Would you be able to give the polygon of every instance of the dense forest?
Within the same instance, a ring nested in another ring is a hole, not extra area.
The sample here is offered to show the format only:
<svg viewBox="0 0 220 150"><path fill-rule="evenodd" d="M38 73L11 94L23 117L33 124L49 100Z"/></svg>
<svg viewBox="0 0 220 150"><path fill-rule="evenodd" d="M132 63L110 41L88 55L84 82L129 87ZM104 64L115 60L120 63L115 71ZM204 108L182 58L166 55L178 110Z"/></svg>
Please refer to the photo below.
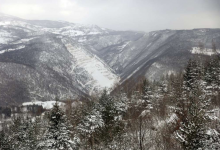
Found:
<svg viewBox="0 0 220 150"><path fill-rule="evenodd" d="M73 150L94 149L99 150L103 149L120 150L177 150L195 150L199 149L201 150L220 149L220 122L219 118L220 106L220 55L216 54L206 58L199 56L191 59L183 72L168 75L160 80L151 82L146 79L141 79L129 82L129 84L118 85L112 92L105 90L98 96L94 96L89 100L83 100L77 101L76 105L71 105L71 102L67 103L66 109L61 108L56 102L53 109L33 118L21 117L14 118L11 124L4 127L0 134L0 149L3 150L63 150Z"/></svg>

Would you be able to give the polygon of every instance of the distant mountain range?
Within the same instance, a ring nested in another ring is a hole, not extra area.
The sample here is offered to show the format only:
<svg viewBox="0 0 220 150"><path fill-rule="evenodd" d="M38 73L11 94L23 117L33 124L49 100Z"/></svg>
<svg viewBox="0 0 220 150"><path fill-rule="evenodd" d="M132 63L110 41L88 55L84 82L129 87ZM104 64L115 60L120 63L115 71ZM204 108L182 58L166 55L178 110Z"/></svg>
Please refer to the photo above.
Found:
<svg viewBox="0 0 220 150"><path fill-rule="evenodd" d="M193 55L211 55L215 53L211 50L213 41L218 49L220 46L220 29L204 29L182 30L165 30L149 32L149 33L129 31L116 31L99 27L94 25L89 26L71 23L63 21L35 20L26 20L11 16L0 14L0 106L8 105L37 100L42 101L54 100L56 96L61 99L73 99L94 94L106 87L110 88L116 83L122 83L130 78L135 78L139 76L145 76L152 80L157 80L164 75L176 72L183 69L189 58L193 57ZM200 43L204 43L204 49L198 48Z"/></svg>

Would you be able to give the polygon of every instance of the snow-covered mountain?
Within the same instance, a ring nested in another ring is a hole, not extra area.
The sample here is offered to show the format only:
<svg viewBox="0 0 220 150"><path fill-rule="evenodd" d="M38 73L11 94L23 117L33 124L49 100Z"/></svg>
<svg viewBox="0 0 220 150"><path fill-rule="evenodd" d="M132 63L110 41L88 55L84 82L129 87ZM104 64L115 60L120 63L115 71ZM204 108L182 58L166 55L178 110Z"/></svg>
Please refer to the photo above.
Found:
<svg viewBox="0 0 220 150"><path fill-rule="evenodd" d="M205 29L183 30L176 31L174 30L168 30L156 31L148 33L129 31L116 31L103 28L93 25L83 25L60 21L38 20L26 20L11 16L0 14L0 105L16 104L20 104L25 101L35 100L39 101L54 100L56 96L61 99L74 98L90 95L97 92L101 89L110 88L117 82L123 83L126 79L145 75L148 79L159 79L163 74L172 73L183 68L189 58L195 55L209 55L215 53L210 50L212 41L216 42L216 47L220 48L220 29ZM201 50L197 48L199 42L204 43L207 50Z"/></svg>
<svg viewBox="0 0 220 150"><path fill-rule="evenodd" d="M107 88L111 88L120 78L106 63L94 54L87 50L87 48L78 41L80 37L85 36L107 34L109 30L93 26L86 26L78 25L66 22L42 21L35 21L25 20L5 15L0 15L0 81L1 86L0 89L0 104L4 105L14 103L20 103L24 101L37 100L54 100L56 96L62 99L71 98L75 98L82 96L90 95L97 92L101 89Z"/></svg>

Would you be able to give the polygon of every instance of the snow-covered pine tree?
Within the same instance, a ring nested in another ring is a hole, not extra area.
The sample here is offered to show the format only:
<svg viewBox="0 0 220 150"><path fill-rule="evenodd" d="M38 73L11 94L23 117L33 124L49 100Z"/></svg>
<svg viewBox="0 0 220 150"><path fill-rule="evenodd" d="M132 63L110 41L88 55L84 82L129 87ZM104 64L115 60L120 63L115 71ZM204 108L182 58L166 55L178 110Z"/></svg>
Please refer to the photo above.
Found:
<svg viewBox="0 0 220 150"><path fill-rule="evenodd" d="M104 125L102 128L101 133L101 138L107 145L107 143L112 141L115 137L120 135L122 131L123 131L124 125L121 120L120 118L119 120L120 111L121 111L117 105L116 99L113 98L115 97L110 96L107 92L107 90L104 90L99 100L98 106L101 114L102 116L103 121Z"/></svg>
<svg viewBox="0 0 220 150"><path fill-rule="evenodd" d="M135 117L139 116L140 112L139 108L139 104L141 99L141 92L139 91L133 91L131 96L129 104L129 108L128 108L130 113L128 113L134 117L131 118L137 118Z"/></svg>
<svg viewBox="0 0 220 150"><path fill-rule="evenodd" d="M105 125L109 125L110 124L114 121L115 111L114 102L113 98L109 95L106 89L105 89L102 94L99 100L100 112L101 110L102 117Z"/></svg>
<svg viewBox="0 0 220 150"><path fill-rule="evenodd" d="M11 147L8 137L9 135L6 134L4 130L3 130L1 131L0 132L0 150L13 150Z"/></svg>
<svg viewBox="0 0 220 150"><path fill-rule="evenodd" d="M45 131L45 126L43 122L43 118L42 120L41 116L37 116L36 118L35 116L35 119L32 125L34 132L33 130L34 134L34 137L37 143L39 143L42 138L42 136Z"/></svg>
<svg viewBox="0 0 220 150"><path fill-rule="evenodd" d="M213 63L214 64L213 67L213 74L212 72L213 76L213 80L214 78L213 82L213 86L215 91L219 91L220 87L220 54L216 54L218 55L214 56L212 64Z"/></svg>
<svg viewBox="0 0 220 150"><path fill-rule="evenodd" d="M179 117L181 122L179 130L176 133L177 138L181 143L183 147L183 149L189 150L203 148L204 144L204 142L207 138L206 129L206 121L207 123L206 113L207 107L209 103L209 100L202 89L201 82L201 69L198 63L195 61L190 60L186 68L185 75L184 73L183 90L182 97L183 105L180 105L179 112L177 112L178 117Z"/></svg>
<svg viewBox="0 0 220 150"><path fill-rule="evenodd" d="M178 111L178 109L182 106L183 100L182 101L183 82L182 74L177 74L179 75L173 76L172 73L169 79L169 91L168 95L170 99L170 101L174 106L175 104L177 109L176 111Z"/></svg>
<svg viewBox="0 0 220 150"><path fill-rule="evenodd" d="M15 150L20 150L24 149L25 145L24 146L27 134L26 132L27 130L27 125L24 120L24 119L20 118L22 117L18 117L14 119L12 124L10 128L10 132L9 141L12 149Z"/></svg>
<svg viewBox="0 0 220 150"><path fill-rule="evenodd" d="M148 126L151 116L150 114L152 109L153 109L152 100L153 96L153 92L149 82L148 83L147 79L144 79L141 91L140 99L138 99L138 111L139 115L137 119L138 119L138 124L139 128L138 132L139 136L138 141L139 139L139 146L140 150L144 149L144 145L147 143L144 143L146 130L146 126Z"/></svg>
<svg viewBox="0 0 220 150"><path fill-rule="evenodd" d="M198 84L201 71L199 63L195 60L192 60L190 59L185 70L185 72L183 76L184 80L183 83L183 87L185 94L190 94L188 95L194 94L196 94L191 92L196 92L196 90L193 90L198 88Z"/></svg>
<svg viewBox="0 0 220 150"><path fill-rule="evenodd" d="M207 123L206 112L205 108L204 103L202 103L204 97L200 96L198 97L189 97L190 101L189 99L190 102L187 108L187 115L184 121L181 122L181 125L179 131L176 132L177 137L181 143L183 147L183 149L188 150L203 148L208 135L206 133L206 127Z"/></svg>
<svg viewBox="0 0 220 150"><path fill-rule="evenodd" d="M123 115L125 114L128 109L129 105L129 100L126 93L123 93L122 91L113 97L114 99L114 104L116 108L116 112L117 114L115 116L115 120L121 121L123 119Z"/></svg>
<svg viewBox="0 0 220 150"><path fill-rule="evenodd" d="M216 69L217 75L217 81L218 91L220 91L220 55L219 53L216 57L217 61L217 71ZM220 94L220 93L219 92L219 94Z"/></svg>
<svg viewBox="0 0 220 150"><path fill-rule="evenodd" d="M86 145L90 145L89 146L92 150L99 139L100 129L101 128L104 126L104 122L103 121L102 116L96 105L94 105L93 108L92 108L86 112L85 116L83 117L81 121L77 126L76 128L78 132L78 136L82 139L81 141L81 145L83 145L83 147L86 147Z"/></svg>
<svg viewBox="0 0 220 150"><path fill-rule="evenodd" d="M178 83L181 87L181 89L179 89L179 86L177 88L179 93L174 93L176 94L174 98L176 99L176 108L175 112L182 122L183 121L186 119L188 109L188 105L192 102L189 101L193 99L190 98L193 97L197 94L200 83L200 79L199 81L200 75L200 67L197 61L193 60L190 59L185 69L183 76L183 83ZM174 91L176 90L175 88Z"/></svg>
<svg viewBox="0 0 220 150"><path fill-rule="evenodd" d="M220 149L220 137L219 132L218 132L214 129L208 129L207 136L209 137L205 140L207 141L204 141L204 148L202 149L207 150L216 150Z"/></svg>
<svg viewBox="0 0 220 150"><path fill-rule="evenodd" d="M36 133L34 133L34 130L32 121L29 119L28 118L26 119L19 117L18 117L14 119L12 125L11 124L10 129L7 133L7 136L5 136L5 140L7 140L8 144L8 149L18 150L32 150L30 149L36 148L37 144Z"/></svg>
<svg viewBox="0 0 220 150"><path fill-rule="evenodd" d="M157 89L160 97L165 95L168 94L168 84L167 80L161 80L163 81L159 82L157 86L159 87Z"/></svg>
<svg viewBox="0 0 220 150"><path fill-rule="evenodd" d="M48 117L48 121L49 121L47 129L39 145L38 144L38 149L43 150L64 150L62 149L68 150L72 150L75 148L76 144L71 138L71 129L70 131L71 126L66 118L65 114L64 113L60 108L58 104L58 102L57 101L50 112L49 111Z"/></svg>
<svg viewBox="0 0 220 150"><path fill-rule="evenodd" d="M154 88L153 97L153 101L152 101L154 109L153 109L160 117L164 117L166 116L167 108L167 104L170 99L169 97L168 86L168 82L165 80L163 80L157 83L156 84Z"/></svg>
<svg viewBox="0 0 220 150"><path fill-rule="evenodd" d="M142 89L141 99L139 100L139 104L141 111L141 112L140 116L144 117L148 114L149 114L151 110L153 107L152 102L153 94L152 87L151 89L150 84L148 80L146 79L144 79Z"/></svg>
<svg viewBox="0 0 220 150"><path fill-rule="evenodd" d="M73 107L70 111L71 111L70 114L70 121L73 126L73 128L77 127L79 124L79 122L80 124L82 119L83 121L84 116L88 114L86 113L90 110L88 110L90 106L88 105L90 104L84 103L77 103L77 105Z"/></svg>
<svg viewBox="0 0 220 150"><path fill-rule="evenodd" d="M215 89L217 85L217 82L218 78L217 80L218 76L217 74L218 68L218 60L216 58L212 58L210 62L209 60L207 67L206 65L205 76L205 80L207 84L205 85L208 86L212 86L213 89Z"/></svg>
<svg viewBox="0 0 220 150"><path fill-rule="evenodd" d="M37 138L39 130L40 129L36 130L35 127L36 126L35 122L34 122L30 119L29 119L24 122L24 123L26 127L26 131L25 142L23 144L23 148L26 149L31 150L36 148L38 144L38 142L39 142Z"/></svg>
<svg viewBox="0 0 220 150"><path fill-rule="evenodd" d="M212 56L210 61L208 61L206 66L205 67L203 83L204 83L204 90L207 96L208 95L212 100L213 104L218 105L219 107L220 103L219 101L220 89L220 55L215 55L213 56Z"/></svg>

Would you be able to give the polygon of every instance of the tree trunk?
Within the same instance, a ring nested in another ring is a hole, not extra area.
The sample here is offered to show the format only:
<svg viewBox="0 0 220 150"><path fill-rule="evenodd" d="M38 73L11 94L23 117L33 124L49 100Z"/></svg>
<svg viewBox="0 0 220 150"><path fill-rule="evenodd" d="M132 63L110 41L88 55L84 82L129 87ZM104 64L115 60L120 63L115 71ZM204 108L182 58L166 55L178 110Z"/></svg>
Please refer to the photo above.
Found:
<svg viewBox="0 0 220 150"><path fill-rule="evenodd" d="M143 150L142 145L142 117L140 117L139 131L139 135L140 145L140 150Z"/></svg>

